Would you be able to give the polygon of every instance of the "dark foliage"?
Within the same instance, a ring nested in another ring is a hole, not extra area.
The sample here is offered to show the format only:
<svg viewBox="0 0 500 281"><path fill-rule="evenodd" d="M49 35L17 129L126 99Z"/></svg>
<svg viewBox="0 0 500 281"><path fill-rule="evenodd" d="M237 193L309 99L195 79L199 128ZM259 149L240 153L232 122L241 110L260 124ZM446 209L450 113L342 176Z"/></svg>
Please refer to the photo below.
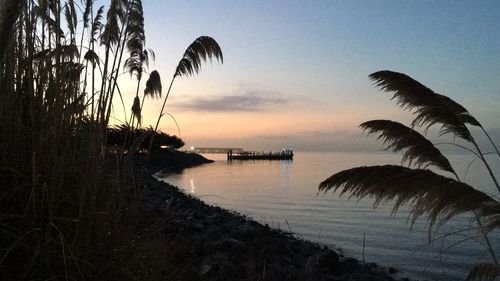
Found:
<svg viewBox="0 0 500 281"><path fill-rule="evenodd" d="M130 127L125 125L120 126L111 128L108 128L108 134L107 143L108 147L116 146L120 147L124 145L124 140L127 139L126 147L130 147L138 140L142 140L140 144L137 147L140 152L147 149L153 135L154 135L152 147L153 150L157 150L164 146L174 149L178 149L184 146L184 141L176 136L167 134L160 131L156 132L151 128L137 128L132 131Z"/></svg>

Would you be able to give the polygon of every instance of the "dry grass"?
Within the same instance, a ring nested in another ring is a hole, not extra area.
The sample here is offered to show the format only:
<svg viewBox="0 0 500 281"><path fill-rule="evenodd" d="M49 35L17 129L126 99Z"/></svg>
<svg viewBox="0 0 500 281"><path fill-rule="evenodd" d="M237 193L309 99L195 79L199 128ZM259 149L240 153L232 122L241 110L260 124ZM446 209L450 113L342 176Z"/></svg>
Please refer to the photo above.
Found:
<svg viewBox="0 0 500 281"><path fill-rule="evenodd" d="M116 80L122 66L122 56L125 50L133 58L144 45L134 45L145 35L140 33L142 12L141 1L112 0L109 9L94 7L91 0L82 1L82 12L76 7L80 1L40 0L36 1L0 1L0 48L0 280L153 280L163 272L172 270L171 263L159 264L166 254L159 246L165 243L160 237L141 232L144 226L139 221L140 190L136 188L133 170L129 160L105 158L106 130L112 109L112 101L117 89ZM132 11L138 20L134 22L128 20Z"/></svg>

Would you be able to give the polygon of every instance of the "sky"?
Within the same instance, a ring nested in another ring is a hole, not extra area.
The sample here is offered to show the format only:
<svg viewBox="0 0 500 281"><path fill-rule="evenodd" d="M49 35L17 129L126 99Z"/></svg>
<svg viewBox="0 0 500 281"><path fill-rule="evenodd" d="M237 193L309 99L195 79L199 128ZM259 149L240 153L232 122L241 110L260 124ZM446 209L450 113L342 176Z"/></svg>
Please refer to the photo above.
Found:
<svg viewBox="0 0 500 281"><path fill-rule="evenodd" d="M181 135L188 150L190 146L241 147L250 150L280 150L286 146L301 151L349 151L381 149L382 144L376 143L375 138L363 135L358 126L362 122L373 119L392 119L409 125L412 113L399 109L390 95L377 89L368 78L368 74L385 69L405 73L437 92L450 97L465 106L494 136L500 136L500 35L500 1L383 1L379 0L311 1L228 0L200 1L188 0L178 1L144 0L146 35L146 47L154 50L156 54L155 62L150 64L148 71L156 70L160 73L165 94L175 69L185 50L197 37L204 35L214 38L221 46L224 56L223 64L215 62L204 64L199 74L192 77L179 77L174 81L166 106L167 115L162 118L159 128L170 134ZM163 101L147 99L143 111L144 125L154 125ZM122 89L128 111L135 93L135 82L127 78ZM115 107L115 122L123 122L123 108Z"/></svg>

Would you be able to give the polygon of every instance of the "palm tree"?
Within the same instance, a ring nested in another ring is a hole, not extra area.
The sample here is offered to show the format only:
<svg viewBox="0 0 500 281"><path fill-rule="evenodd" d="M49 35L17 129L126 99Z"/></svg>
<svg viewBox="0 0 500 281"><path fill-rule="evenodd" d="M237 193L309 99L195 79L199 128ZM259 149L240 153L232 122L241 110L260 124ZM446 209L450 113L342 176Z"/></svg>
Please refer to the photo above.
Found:
<svg viewBox="0 0 500 281"><path fill-rule="evenodd" d="M439 227L456 215L472 212L494 262L476 264L469 273L468 280L491 280L500 275L500 267L487 235L493 230L500 227L500 203L496 198L474 188L461 180L446 157L428 140L413 128L421 128L426 132L432 125L440 125L439 135L451 134L471 144L471 148L458 144L452 143L474 154L484 164L490 175L493 183L500 193L500 187L485 156L484 150L480 148L467 126L480 127L487 136L498 155L498 150L482 125L465 108L448 97L438 94L405 74L385 70L374 73L369 76L382 90L393 94L393 98L401 108L412 111L415 117L411 124L411 128L397 122L386 120L374 120L363 123L359 126L369 134L377 133L388 149L403 153L402 163L416 168L391 165L363 167L358 167L338 172L320 183L319 188L320 192L339 191L341 195L346 194L359 199L367 197L375 199L374 206L390 200L395 201L392 212L396 213L401 205L409 205L412 226L416 219L425 214L429 224L429 236L433 227ZM455 177L440 175L430 170L429 165L437 168Z"/></svg>

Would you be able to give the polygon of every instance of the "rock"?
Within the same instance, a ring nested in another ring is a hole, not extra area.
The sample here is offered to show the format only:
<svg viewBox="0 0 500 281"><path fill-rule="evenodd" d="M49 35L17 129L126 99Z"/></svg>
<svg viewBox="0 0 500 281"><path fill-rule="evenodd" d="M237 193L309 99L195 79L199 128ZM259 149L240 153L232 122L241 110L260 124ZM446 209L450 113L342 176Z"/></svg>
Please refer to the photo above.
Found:
<svg viewBox="0 0 500 281"><path fill-rule="evenodd" d="M217 273L218 277L222 280L234 280L238 279L236 278L238 274L233 264L226 260L224 260L218 264L219 268L219 270Z"/></svg>
<svg viewBox="0 0 500 281"><path fill-rule="evenodd" d="M394 274L398 272L398 270L394 269L396 268L390 267L388 269L388 273L390 274Z"/></svg>
<svg viewBox="0 0 500 281"><path fill-rule="evenodd" d="M206 274L211 270L213 266L209 264L203 264L200 269L200 274L202 275Z"/></svg>
<svg viewBox="0 0 500 281"><path fill-rule="evenodd" d="M254 235L255 235L256 232L255 227L253 227L245 222L246 223L243 223L239 222L237 226L234 229L232 233L233 236L238 237L250 237Z"/></svg>
<svg viewBox="0 0 500 281"><path fill-rule="evenodd" d="M305 266L305 268L307 271L312 273L317 271L319 262L319 254L315 254L310 256L306 259Z"/></svg>
<svg viewBox="0 0 500 281"><path fill-rule="evenodd" d="M200 232L198 231L203 231L205 228L203 224L199 222L197 222L193 224L192 227L195 231Z"/></svg>
<svg viewBox="0 0 500 281"><path fill-rule="evenodd" d="M343 271L346 272L352 273L354 272L358 272L362 270L362 266L359 261L353 258L352 258L346 257L348 258L344 258L340 263L340 265Z"/></svg>
<svg viewBox="0 0 500 281"><path fill-rule="evenodd" d="M199 277L191 280L204 280L208 281L229 280L239 280L250 281L255 280L336 281L356 281L365 280L390 281L394 279L387 274L397 272L392 268L377 267L374 263L361 264L357 259L343 257L339 252L311 242L296 238L291 235L258 223L235 212L228 211L216 206L209 206L198 199L184 193L176 187L155 181L152 177L141 174L148 185L143 208L147 220L154 221L146 216L163 216L165 224L163 231L164 236L172 244L187 245L185 254L192 257L193 273Z"/></svg>
<svg viewBox="0 0 500 281"><path fill-rule="evenodd" d="M229 252L231 257L241 257L247 250L247 245L236 239L230 237L226 237L217 243L219 249Z"/></svg>
<svg viewBox="0 0 500 281"><path fill-rule="evenodd" d="M318 264L321 269L329 269L333 271L334 271L338 268L339 264L339 256L334 252L330 250L325 250L319 257L319 259Z"/></svg>
<svg viewBox="0 0 500 281"><path fill-rule="evenodd" d="M383 281L381 280L377 280L372 278L372 276L366 273L362 272L356 272L352 274L345 280L348 281Z"/></svg>

